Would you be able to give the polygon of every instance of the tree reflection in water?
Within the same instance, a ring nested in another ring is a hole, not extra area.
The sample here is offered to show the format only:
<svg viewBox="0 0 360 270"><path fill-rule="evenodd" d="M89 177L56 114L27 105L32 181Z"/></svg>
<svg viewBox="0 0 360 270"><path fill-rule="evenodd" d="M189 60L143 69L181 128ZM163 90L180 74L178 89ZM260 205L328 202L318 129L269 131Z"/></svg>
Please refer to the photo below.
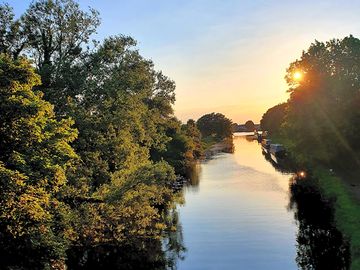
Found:
<svg viewBox="0 0 360 270"><path fill-rule="evenodd" d="M177 209L172 209L168 214L169 227L173 229L164 232L164 239L133 240L131 244L127 244L122 246L108 245L104 245L85 249L83 248L74 248L68 252L68 256L67 265L69 270L92 270L105 269L120 270L124 269L129 270L155 270L176 269L176 263L179 259L183 259L183 255L186 250L183 243L182 229L179 220Z"/></svg>
<svg viewBox="0 0 360 270"><path fill-rule="evenodd" d="M297 256L296 261L300 269L322 269L333 270L349 269L350 259L349 245L344 239L341 233L334 227L334 217L333 202L324 200L319 189L314 183L315 179L307 178L308 179L293 177L290 182L290 198L289 209L293 210L295 218L298 224L297 243Z"/></svg>
<svg viewBox="0 0 360 270"><path fill-rule="evenodd" d="M186 176L189 180L189 182L192 188L194 189L194 187L199 187L200 179L201 167L201 163L197 161L190 164L186 167Z"/></svg>

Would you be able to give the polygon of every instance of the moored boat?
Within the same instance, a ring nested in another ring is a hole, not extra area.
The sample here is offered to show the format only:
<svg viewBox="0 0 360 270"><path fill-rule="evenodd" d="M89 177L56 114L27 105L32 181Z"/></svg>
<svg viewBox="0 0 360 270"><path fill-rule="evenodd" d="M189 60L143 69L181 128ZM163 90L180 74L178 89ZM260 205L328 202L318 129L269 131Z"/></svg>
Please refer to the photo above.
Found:
<svg viewBox="0 0 360 270"><path fill-rule="evenodd" d="M285 158L285 149L282 144L271 144L269 150L271 158L274 162L278 163Z"/></svg>
<svg viewBox="0 0 360 270"><path fill-rule="evenodd" d="M264 139L261 141L261 145L264 152L268 154L270 153L269 150L270 150L271 140L269 139Z"/></svg>

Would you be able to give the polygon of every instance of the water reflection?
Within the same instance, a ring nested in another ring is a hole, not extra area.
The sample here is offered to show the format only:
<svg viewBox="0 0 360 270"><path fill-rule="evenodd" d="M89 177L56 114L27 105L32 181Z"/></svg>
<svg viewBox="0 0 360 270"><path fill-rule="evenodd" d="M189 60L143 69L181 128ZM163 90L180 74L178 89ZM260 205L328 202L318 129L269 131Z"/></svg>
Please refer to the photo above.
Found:
<svg viewBox="0 0 360 270"><path fill-rule="evenodd" d="M177 266L179 270L222 269L296 269L294 238L296 227L291 213L287 212L286 207L288 203L287 193L289 176L275 171L270 164L265 161L261 153L260 148L256 141L250 142L243 136L235 136L234 140L235 150L234 154L221 153L206 161L201 164L201 172L195 186L190 186L185 189L185 205L178 206L184 235L184 243L187 249L184 260L179 260ZM197 192L192 192L195 188Z"/></svg>
<svg viewBox="0 0 360 270"><path fill-rule="evenodd" d="M307 184L313 181L304 179L300 182L292 177L296 167L293 163L287 160L280 164L273 162L270 157L263 153L257 141L251 136L234 136L235 154L219 154L201 164L201 170L193 168L192 184L185 190L185 204L179 206L179 210L187 253L177 263L178 269L298 269L348 269L350 260L349 247L342 235L333 225L333 210L331 202L324 202L318 189L313 185Z"/></svg>
<svg viewBox="0 0 360 270"><path fill-rule="evenodd" d="M289 208L294 212L294 216L298 223L297 244L297 256L296 261L300 269L334 269L338 270L345 269L349 269L350 259L349 245L344 239L342 235L334 226L334 213L333 206L331 201L325 201L321 195L319 188L314 183L315 179L307 178L292 178L290 182L290 199Z"/></svg>
<svg viewBox="0 0 360 270"><path fill-rule="evenodd" d="M194 191L195 189L195 187L199 188L201 169L201 163L199 162L192 162L186 169L186 177L190 180L190 184L193 188Z"/></svg>
<svg viewBox="0 0 360 270"><path fill-rule="evenodd" d="M349 268L350 259L349 246L341 234L334 226L333 206L331 201L324 201L319 190L310 177L299 179L293 177L294 165L289 162L278 164L262 153L260 145L249 137L241 136L233 138L236 149L235 154L220 154L202 163L195 163L188 169L189 185L184 192L186 201L168 213L168 222L172 230L167 231L162 240L143 241L138 245L118 247L97 247L92 249L76 251L76 260L69 256L69 269L79 270L88 269L147 269L151 270L180 269L295 269L340 270ZM179 192L179 197L184 193Z"/></svg>
<svg viewBox="0 0 360 270"><path fill-rule="evenodd" d="M184 258L183 254L186 250L183 243L183 236L178 214L177 209L172 209L167 214L168 224L171 229L164 233L163 239L150 239L146 240L142 239L132 239L131 244L117 245L103 245L94 247L80 248L75 247L68 252L68 256L67 265L69 270L96 270L101 269L124 270L155 270L176 269L176 262Z"/></svg>
<svg viewBox="0 0 360 270"><path fill-rule="evenodd" d="M294 165L294 162L289 159L289 158L281 160L281 162L279 163L274 162L271 158L270 154L265 152L262 149L262 154L266 161L268 161L276 171L289 174L294 172L295 170L296 172L296 165Z"/></svg>
<svg viewBox="0 0 360 270"><path fill-rule="evenodd" d="M298 230L296 239L297 245L297 250L296 263L300 269L332 269L336 270L349 269L350 263L350 255L349 244L340 231L336 229L334 222L334 208L333 201L324 199L316 182L317 180L306 174L298 175L296 174L289 179L289 204L288 209L294 213L294 217L298 225ZM298 171L296 164L288 158L281 163L275 163L268 154L262 151L264 158L279 172L286 173Z"/></svg>

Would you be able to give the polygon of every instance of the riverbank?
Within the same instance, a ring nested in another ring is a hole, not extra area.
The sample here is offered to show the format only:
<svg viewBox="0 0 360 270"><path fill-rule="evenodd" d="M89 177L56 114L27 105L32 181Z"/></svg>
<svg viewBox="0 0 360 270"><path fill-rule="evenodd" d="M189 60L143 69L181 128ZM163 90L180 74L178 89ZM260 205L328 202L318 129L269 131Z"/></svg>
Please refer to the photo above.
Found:
<svg viewBox="0 0 360 270"><path fill-rule="evenodd" d="M352 259L351 266L351 270L356 270L360 269L360 203L353 195L348 186L340 177L329 172L329 171L322 168L316 168L314 171L314 176L319 180L319 184L326 198L334 200L336 225L340 231L344 234L350 243L351 255Z"/></svg>
<svg viewBox="0 0 360 270"><path fill-rule="evenodd" d="M304 167L311 167L311 170L314 176L318 181L319 186L325 199L334 201L335 219L336 226L349 241L351 253L351 270L356 270L360 269L360 188L358 180L359 176L351 175L348 173L335 172L316 164L309 164L309 160L304 160L304 157L299 157L294 153L290 153L293 159L300 164L307 164L309 165ZM272 142L279 142L284 144L285 148L290 142L279 136L271 136Z"/></svg>
<svg viewBox="0 0 360 270"><path fill-rule="evenodd" d="M223 152L226 153L232 153L234 150L233 138L232 137L230 138L226 138L219 142L212 141L214 142L211 143L207 142L207 145L204 151L204 158L207 159L215 155L216 154Z"/></svg>

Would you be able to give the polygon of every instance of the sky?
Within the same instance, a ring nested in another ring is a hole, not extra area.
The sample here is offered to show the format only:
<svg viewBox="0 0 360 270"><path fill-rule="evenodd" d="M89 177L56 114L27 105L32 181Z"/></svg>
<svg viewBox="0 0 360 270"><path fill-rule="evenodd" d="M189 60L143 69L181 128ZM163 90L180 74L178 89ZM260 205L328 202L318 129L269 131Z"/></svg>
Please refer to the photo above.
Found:
<svg viewBox="0 0 360 270"><path fill-rule="evenodd" d="M99 11L102 23L95 38L101 40L110 35L124 34L134 37L138 42L138 48L143 56L154 61L156 70L161 70L176 83L176 93L175 114L180 120L185 121L190 118L197 119L205 113L219 112L224 114L235 122L240 123L250 120L258 123L268 108L287 100L288 96L284 77L289 64L299 58L314 40L325 41L334 38L342 38L350 34L360 38L360 1L338 1L306 0L300 1L266 0L125 0L79 0L81 7L86 10L89 5ZM16 14L20 15L25 11L31 0L10 0L6 2L13 6Z"/></svg>

